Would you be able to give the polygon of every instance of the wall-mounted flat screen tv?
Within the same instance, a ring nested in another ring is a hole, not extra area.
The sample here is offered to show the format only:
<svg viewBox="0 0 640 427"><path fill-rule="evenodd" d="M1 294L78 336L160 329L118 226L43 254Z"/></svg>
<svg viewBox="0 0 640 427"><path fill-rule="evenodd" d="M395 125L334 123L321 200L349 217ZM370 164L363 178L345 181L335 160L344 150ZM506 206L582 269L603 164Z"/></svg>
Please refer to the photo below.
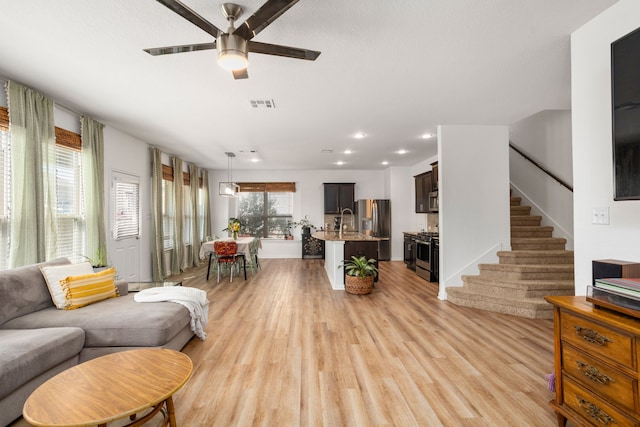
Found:
<svg viewBox="0 0 640 427"><path fill-rule="evenodd" d="M611 44L612 78L612 116L613 132L614 200L629 200L640 199L640 27L634 31L615 41Z"/></svg>

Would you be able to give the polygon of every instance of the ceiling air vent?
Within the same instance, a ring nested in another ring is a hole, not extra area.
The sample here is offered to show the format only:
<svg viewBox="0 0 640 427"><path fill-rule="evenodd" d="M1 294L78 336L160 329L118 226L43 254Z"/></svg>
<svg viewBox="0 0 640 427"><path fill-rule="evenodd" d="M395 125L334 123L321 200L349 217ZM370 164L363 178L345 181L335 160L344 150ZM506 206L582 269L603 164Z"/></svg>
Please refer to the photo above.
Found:
<svg viewBox="0 0 640 427"><path fill-rule="evenodd" d="M253 108L268 109L274 109L276 108L275 103L273 99L268 99L266 100L250 100L251 105Z"/></svg>

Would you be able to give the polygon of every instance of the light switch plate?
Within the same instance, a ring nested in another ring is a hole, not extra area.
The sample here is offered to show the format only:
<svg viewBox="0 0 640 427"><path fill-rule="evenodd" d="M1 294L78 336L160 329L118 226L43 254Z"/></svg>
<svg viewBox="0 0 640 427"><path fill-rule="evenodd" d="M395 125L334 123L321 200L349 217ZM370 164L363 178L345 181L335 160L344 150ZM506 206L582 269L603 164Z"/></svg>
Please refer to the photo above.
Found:
<svg viewBox="0 0 640 427"><path fill-rule="evenodd" d="M593 208L592 213L592 224L603 225L610 225L609 212L609 207L596 207L598 208Z"/></svg>

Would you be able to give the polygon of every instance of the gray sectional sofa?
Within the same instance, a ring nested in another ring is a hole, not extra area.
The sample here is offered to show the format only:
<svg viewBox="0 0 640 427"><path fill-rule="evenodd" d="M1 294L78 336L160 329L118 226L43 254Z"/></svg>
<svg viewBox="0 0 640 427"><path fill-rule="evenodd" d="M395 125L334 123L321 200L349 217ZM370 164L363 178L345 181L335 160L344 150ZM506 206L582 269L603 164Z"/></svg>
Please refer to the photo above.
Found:
<svg viewBox="0 0 640 427"><path fill-rule="evenodd" d="M180 350L194 335L190 327L190 313L184 306L169 302L147 303L135 303L124 282L117 285L121 297L112 298L74 310L60 310L54 306L47 285L38 264L9 270L0 271L0 426L5 426L20 416L22 412L22 406L32 391L45 381L63 370L87 360L110 353L143 347L160 347ZM68 259L63 258L43 264L48 265L70 264Z"/></svg>

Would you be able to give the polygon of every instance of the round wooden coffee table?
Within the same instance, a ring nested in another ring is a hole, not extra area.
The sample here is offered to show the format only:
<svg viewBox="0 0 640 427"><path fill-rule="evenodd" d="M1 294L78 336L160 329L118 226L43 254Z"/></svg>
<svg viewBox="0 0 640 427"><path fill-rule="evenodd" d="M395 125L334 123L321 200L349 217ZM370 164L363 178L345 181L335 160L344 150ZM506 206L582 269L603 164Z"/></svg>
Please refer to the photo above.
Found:
<svg viewBox="0 0 640 427"><path fill-rule="evenodd" d="M24 405L23 414L25 420L35 426L104 426L109 422L127 417L135 421L135 415L149 408L154 410L129 425L141 425L162 411L165 418L164 425L176 426L175 414L172 395L184 385L191 376L193 365L191 359L185 354L169 349L148 348L120 352L107 355L82 363L58 374L41 385L33 392Z"/></svg>

